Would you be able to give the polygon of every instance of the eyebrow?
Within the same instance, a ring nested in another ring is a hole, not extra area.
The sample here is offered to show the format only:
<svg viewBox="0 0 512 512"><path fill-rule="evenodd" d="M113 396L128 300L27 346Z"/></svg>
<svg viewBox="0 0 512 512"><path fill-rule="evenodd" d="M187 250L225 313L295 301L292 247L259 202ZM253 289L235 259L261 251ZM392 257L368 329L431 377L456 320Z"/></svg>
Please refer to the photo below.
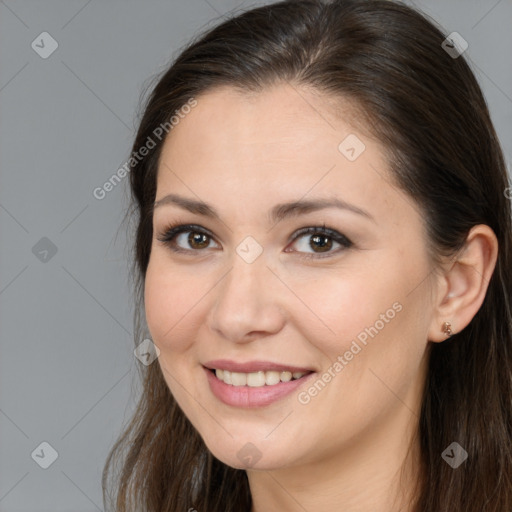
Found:
<svg viewBox="0 0 512 512"><path fill-rule="evenodd" d="M336 208L350 211L357 214L365 217L374 222L376 222L374 217L367 211L343 200L338 198L320 198L311 200L299 200L275 205L268 213L268 219L270 224L275 223L287 218L296 216L327 208ZM192 213L216 219L220 221L220 217L216 209L207 203L197 200L173 194L169 194L154 203L153 210L165 205L176 205Z"/></svg>

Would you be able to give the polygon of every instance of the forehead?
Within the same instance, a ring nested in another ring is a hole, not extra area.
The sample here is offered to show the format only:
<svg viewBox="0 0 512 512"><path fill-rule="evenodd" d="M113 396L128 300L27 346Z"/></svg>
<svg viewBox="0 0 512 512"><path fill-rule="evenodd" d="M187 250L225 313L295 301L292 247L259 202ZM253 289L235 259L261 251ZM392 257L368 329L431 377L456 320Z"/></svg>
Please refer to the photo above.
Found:
<svg viewBox="0 0 512 512"><path fill-rule="evenodd" d="M218 155L240 151L257 152L264 146L265 150L264 155L277 152L282 153L312 142L323 142L318 151L327 149L337 150L337 142L340 137L356 130L351 125L358 117L354 105L346 101L335 100L316 92L287 84L280 84L256 93L244 93L236 89L225 86L209 91L197 98L197 105L172 131L168 138L169 146L178 151L183 144L197 155L214 152ZM315 146L307 149L314 152Z"/></svg>
<svg viewBox="0 0 512 512"><path fill-rule="evenodd" d="M382 146L367 130L355 106L346 101L330 98L318 92L285 84L281 84L257 93L246 94L229 87L219 87L196 98L198 104L172 129L165 142L160 160L157 188L157 199L168 193L175 192L184 193L190 197L208 198L221 210L235 214L253 209L255 215L284 199L289 201L314 196L335 196L372 209L375 216L388 215L398 208L397 194L404 195L391 184ZM346 153L347 145L355 148L356 158Z"/></svg>
<svg viewBox="0 0 512 512"><path fill-rule="evenodd" d="M370 157L375 164L384 164L378 141L365 132L361 133L361 120L353 104L333 99L314 91L287 84L281 84L256 93L247 94L226 86L209 91L197 98L197 105L174 127L165 141L161 160L164 164L185 167L188 173L203 170L207 176L214 167L218 177L223 170L229 170L232 180L243 174L272 177L287 176L291 165L295 179L303 175L302 169L307 168L314 172L313 166L319 171L336 165L356 169L358 165L347 160L340 151L339 146L348 136L355 135L364 143L367 162ZM235 176L232 171L235 166L237 170Z"/></svg>

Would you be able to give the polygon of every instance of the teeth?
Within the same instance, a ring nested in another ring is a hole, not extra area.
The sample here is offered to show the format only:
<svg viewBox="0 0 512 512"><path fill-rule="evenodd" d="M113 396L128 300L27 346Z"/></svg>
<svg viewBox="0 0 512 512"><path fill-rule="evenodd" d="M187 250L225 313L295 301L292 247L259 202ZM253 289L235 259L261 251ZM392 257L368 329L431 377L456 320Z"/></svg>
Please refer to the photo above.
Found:
<svg viewBox="0 0 512 512"><path fill-rule="evenodd" d="M247 374L243 373L233 372L231 374L232 385L237 386L243 386L247 385Z"/></svg>
<svg viewBox="0 0 512 512"><path fill-rule="evenodd" d="M265 381L266 385L274 385L280 382L280 373L276 371L267 371L269 372L265 372Z"/></svg>
<svg viewBox="0 0 512 512"><path fill-rule="evenodd" d="M235 386L240 386L259 387L276 385L280 382L288 382L294 379L298 379L305 375L305 372L296 372L284 371L280 372L276 371L261 371L249 373L231 372L226 370L216 369L215 372L216 377L227 384Z"/></svg>
<svg viewBox="0 0 512 512"><path fill-rule="evenodd" d="M265 373L266 372L260 371L259 372L251 373L247 374L247 378L246 381L248 386L253 387L259 387L264 386L266 382Z"/></svg>
<svg viewBox="0 0 512 512"><path fill-rule="evenodd" d="M288 371L283 371L285 372L281 372L280 377L281 381L286 382L290 381L292 378L292 373Z"/></svg>

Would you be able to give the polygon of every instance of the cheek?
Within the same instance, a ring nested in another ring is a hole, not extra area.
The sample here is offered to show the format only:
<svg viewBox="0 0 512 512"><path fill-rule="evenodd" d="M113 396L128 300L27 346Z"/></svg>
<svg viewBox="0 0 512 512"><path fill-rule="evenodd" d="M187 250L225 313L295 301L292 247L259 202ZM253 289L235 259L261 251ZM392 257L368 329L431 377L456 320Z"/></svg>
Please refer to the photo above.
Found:
<svg viewBox="0 0 512 512"><path fill-rule="evenodd" d="M418 258L415 265L396 262L386 266L386 271L353 278L340 296L338 317L332 320L338 335L337 342L325 347L325 351L330 355L333 362L339 354L344 357L342 376L337 382L337 386L345 387L349 384L355 396L345 398L351 405L349 409L370 414L371 406L380 409L384 403L395 404L396 396L405 397L420 375L418 371L422 363L427 343L426 334L428 330L429 309L427 284L428 266Z"/></svg>
<svg viewBox="0 0 512 512"><path fill-rule="evenodd" d="M334 359L349 349L353 340L358 339L363 342L370 337L367 330L376 324L377 330L388 329L388 325L394 322L400 314L398 310L402 309L403 293L404 284L391 272L373 272L369 268L349 272L345 271L326 273L321 277L304 279L291 286L301 303L294 306L296 320L301 330L312 343L321 345L322 351Z"/></svg>
<svg viewBox="0 0 512 512"><path fill-rule="evenodd" d="M156 253L150 261L146 275L144 290L145 311L147 324L153 340L160 350L166 352L170 351L181 352L186 350L192 343L193 338L187 334L194 328L194 322L201 299L208 292L208 285L197 280L184 279L183 275L167 263L161 261L161 257Z"/></svg>
<svg viewBox="0 0 512 512"><path fill-rule="evenodd" d="M342 355L344 359L342 373L346 376L338 383L347 378L370 398L374 396L372 386L383 386L369 371L370 367L387 382L396 384L397 389L405 385L401 379L410 380L416 371L426 346L426 334L428 327L428 292L425 277L428 273L428 263L419 256L410 258L407 264L398 252L387 254L384 263L382 254L375 256L375 260L360 268L351 267L351 271L343 270L338 275L334 272L321 278L296 281L292 288L308 307L296 308L295 319L305 337L322 352L326 372Z"/></svg>
<svg viewBox="0 0 512 512"><path fill-rule="evenodd" d="M157 360L167 385L179 405L187 411L187 416L194 415L193 410L187 406L190 392L193 388L194 382L193 378L187 370L190 366L186 360L189 350L193 345L193 323L200 292L195 286L185 286L182 274L171 266L155 251L150 260L146 274L144 289L145 311L147 324L153 341L160 351L160 355Z"/></svg>

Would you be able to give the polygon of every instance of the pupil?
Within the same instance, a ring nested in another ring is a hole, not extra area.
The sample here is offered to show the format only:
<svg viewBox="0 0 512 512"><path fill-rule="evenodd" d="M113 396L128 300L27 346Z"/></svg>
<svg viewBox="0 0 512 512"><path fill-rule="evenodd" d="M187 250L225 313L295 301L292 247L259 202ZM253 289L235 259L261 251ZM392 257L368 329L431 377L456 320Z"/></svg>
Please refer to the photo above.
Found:
<svg viewBox="0 0 512 512"><path fill-rule="evenodd" d="M191 246L196 247L203 248L207 246L208 246L208 240L206 235L201 233L190 233L188 239L189 242Z"/></svg>
<svg viewBox="0 0 512 512"><path fill-rule="evenodd" d="M322 235L316 235L311 237L310 242L310 246L314 249L320 249L319 253L320 252L325 252L329 250L332 246L332 242L328 236ZM206 235L201 233L190 233L188 238L189 242L192 246L203 248L208 246L208 239Z"/></svg>
<svg viewBox="0 0 512 512"><path fill-rule="evenodd" d="M330 237L323 235L315 235L311 237L310 245L312 249L319 249L321 250L316 252L325 252L331 248L332 246L332 240L330 240ZM312 245L312 243L319 244L317 245Z"/></svg>

